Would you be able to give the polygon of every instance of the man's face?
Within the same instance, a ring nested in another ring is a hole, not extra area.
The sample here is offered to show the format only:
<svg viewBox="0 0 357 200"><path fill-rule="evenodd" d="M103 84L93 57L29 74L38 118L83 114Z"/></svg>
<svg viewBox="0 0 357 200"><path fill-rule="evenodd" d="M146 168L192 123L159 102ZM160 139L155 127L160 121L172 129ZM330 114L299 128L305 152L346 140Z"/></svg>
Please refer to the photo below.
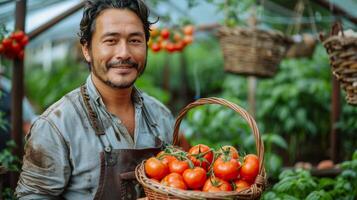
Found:
<svg viewBox="0 0 357 200"><path fill-rule="evenodd" d="M142 22L138 16L133 11L122 9L107 9L97 16L95 24L95 29L92 36L91 47L83 46L82 50L87 61L91 63L91 66L94 76L111 87L118 88L127 88L131 87L137 78L144 69L146 64L147 49L145 35Z"/></svg>

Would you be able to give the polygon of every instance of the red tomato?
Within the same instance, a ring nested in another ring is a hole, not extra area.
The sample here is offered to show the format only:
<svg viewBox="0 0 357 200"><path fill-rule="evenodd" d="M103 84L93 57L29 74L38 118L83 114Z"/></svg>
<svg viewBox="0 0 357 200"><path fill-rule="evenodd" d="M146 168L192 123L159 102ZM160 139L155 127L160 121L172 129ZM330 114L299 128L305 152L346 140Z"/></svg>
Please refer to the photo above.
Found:
<svg viewBox="0 0 357 200"><path fill-rule="evenodd" d="M10 38L4 38L2 41L2 45L3 45L5 49L11 48L13 40Z"/></svg>
<svg viewBox="0 0 357 200"><path fill-rule="evenodd" d="M176 173L170 173L161 180L161 184L171 187L186 190L187 188L187 187L182 176L180 174Z"/></svg>
<svg viewBox="0 0 357 200"><path fill-rule="evenodd" d="M173 161L169 163L169 169L171 173L175 172L181 174L187 169L189 168L189 164L188 161L173 160Z"/></svg>
<svg viewBox="0 0 357 200"><path fill-rule="evenodd" d="M168 39L170 35L170 32L168 28L163 28L160 33L161 37L165 39Z"/></svg>
<svg viewBox="0 0 357 200"><path fill-rule="evenodd" d="M202 191L207 192L211 192L228 191L232 191L232 187L231 186L227 181L220 179L216 177L210 177L205 183L203 187Z"/></svg>
<svg viewBox="0 0 357 200"><path fill-rule="evenodd" d="M19 42L24 38L25 34L23 31L15 31L17 32L13 32L10 37L18 42Z"/></svg>
<svg viewBox="0 0 357 200"><path fill-rule="evenodd" d="M204 184L207 178L206 177L206 170L200 167L195 167L192 169L186 169L183 173L183 177L186 184L190 189L200 189Z"/></svg>
<svg viewBox="0 0 357 200"><path fill-rule="evenodd" d="M154 38L159 35L159 31L157 27L153 26L154 27L150 27L150 35L153 39Z"/></svg>
<svg viewBox="0 0 357 200"><path fill-rule="evenodd" d="M215 175L216 176L224 180L229 181L235 179L237 179L239 174L239 170L240 164L238 160L228 157L220 157L214 162L213 167L213 171Z"/></svg>
<svg viewBox="0 0 357 200"><path fill-rule="evenodd" d="M191 44L193 41L193 37L189 35L186 35L183 39L183 40L185 44L186 45Z"/></svg>
<svg viewBox="0 0 357 200"><path fill-rule="evenodd" d="M19 42L22 47L26 46L28 44L29 40L28 36L25 35L20 42Z"/></svg>
<svg viewBox="0 0 357 200"><path fill-rule="evenodd" d="M175 51L182 51L184 47L184 42L183 41L179 41L174 44Z"/></svg>
<svg viewBox="0 0 357 200"><path fill-rule="evenodd" d="M169 163L175 160L177 160L177 158L171 155L166 154L164 153L166 152L162 151L158 153L156 157L160 160L165 164L169 166Z"/></svg>
<svg viewBox="0 0 357 200"><path fill-rule="evenodd" d="M152 43L151 48L153 52L157 52L161 50L161 46L157 43Z"/></svg>
<svg viewBox="0 0 357 200"><path fill-rule="evenodd" d="M196 166L200 166L206 170L208 169L212 162L213 158L213 153L211 149L206 145L202 144L198 144L190 148L189 153L189 158L193 163Z"/></svg>
<svg viewBox="0 0 357 200"><path fill-rule="evenodd" d="M22 50L18 53L17 57L19 60L23 60L25 56L25 54L24 50Z"/></svg>
<svg viewBox="0 0 357 200"><path fill-rule="evenodd" d="M184 34L186 35L190 35L191 36L193 34L194 30L194 26L192 25L186 25L183 29Z"/></svg>
<svg viewBox="0 0 357 200"><path fill-rule="evenodd" d="M160 48L163 50L165 50L168 43L168 41L166 40L161 39L159 45L160 43Z"/></svg>
<svg viewBox="0 0 357 200"><path fill-rule="evenodd" d="M161 180L164 177L169 173L169 169L168 166L155 157L151 157L146 161L144 166L146 174L151 178L153 178L157 180Z"/></svg>
<svg viewBox="0 0 357 200"><path fill-rule="evenodd" d="M175 50L175 47L173 43L169 42L168 42L166 46L166 50L171 53L172 52L176 51Z"/></svg>
<svg viewBox="0 0 357 200"><path fill-rule="evenodd" d="M180 33L176 32L174 34L174 41L176 41L176 42L181 40L182 37Z"/></svg>
<svg viewBox="0 0 357 200"><path fill-rule="evenodd" d="M20 45L15 41L13 41L11 48L13 53L17 56L20 52L22 49Z"/></svg>
<svg viewBox="0 0 357 200"><path fill-rule="evenodd" d="M246 181L250 183L254 183L255 179L259 172L259 160L257 156L253 154L249 154L245 156L244 159L242 166L239 173L241 179Z"/></svg>
<svg viewBox="0 0 357 200"><path fill-rule="evenodd" d="M235 147L228 145L224 145L226 146L221 147L219 151L221 151L219 152L223 154L221 155L227 155L235 159L239 159L239 155L237 149Z"/></svg>
<svg viewBox="0 0 357 200"><path fill-rule="evenodd" d="M234 185L235 191L240 191L244 189L249 188L251 184L245 181L240 179L241 180L237 180L233 183Z"/></svg>

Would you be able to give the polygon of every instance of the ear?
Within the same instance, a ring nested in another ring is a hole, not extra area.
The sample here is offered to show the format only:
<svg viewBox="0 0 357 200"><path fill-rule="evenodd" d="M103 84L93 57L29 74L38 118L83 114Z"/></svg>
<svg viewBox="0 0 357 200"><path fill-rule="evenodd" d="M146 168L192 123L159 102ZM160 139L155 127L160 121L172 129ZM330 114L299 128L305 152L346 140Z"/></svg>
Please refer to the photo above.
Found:
<svg viewBox="0 0 357 200"><path fill-rule="evenodd" d="M83 46L82 44L82 51L83 55L88 63L92 62L91 61L91 57L89 51L91 50L88 48L88 44L84 44Z"/></svg>

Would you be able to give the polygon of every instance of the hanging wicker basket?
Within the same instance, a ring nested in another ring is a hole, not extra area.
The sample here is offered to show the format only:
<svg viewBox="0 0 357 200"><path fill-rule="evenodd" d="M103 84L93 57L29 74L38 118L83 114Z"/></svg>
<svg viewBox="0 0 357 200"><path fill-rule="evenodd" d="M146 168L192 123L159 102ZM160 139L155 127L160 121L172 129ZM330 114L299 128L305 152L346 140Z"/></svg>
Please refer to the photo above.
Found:
<svg viewBox="0 0 357 200"><path fill-rule="evenodd" d="M145 173L144 166L145 161L138 165L135 170L136 178L143 187L146 195L150 200L183 199L256 199L260 197L266 186L266 175L264 165L264 146L260 136L258 128L255 121L249 114L249 113L239 106L224 99L212 97L214 98L202 98L186 106L179 114L176 120L174 130L174 145L178 144L178 136L180 124L186 113L191 109L198 106L208 104L217 104L225 106L235 111L243 117L248 123L251 129L255 139L256 149L260 164L259 168L259 172L254 183L251 186L251 187L241 191L217 192L204 192L189 190L182 190L169 187L160 184L147 177Z"/></svg>
<svg viewBox="0 0 357 200"><path fill-rule="evenodd" d="M317 42L318 42L313 35L307 34L303 34L296 37L295 37L297 41L294 40L294 42L287 51L286 56L288 58L302 58L304 57L311 58L314 52Z"/></svg>
<svg viewBox="0 0 357 200"><path fill-rule="evenodd" d="M357 106L357 36L350 36L343 34L340 35L333 35L323 40L323 44L329 56L330 64L332 68L332 71L334 75L340 83L342 88L346 91L346 100L349 104Z"/></svg>
<svg viewBox="0 0 357 200"><path fill-rule="evenodd" d="M288 47L293 42L278 31L273 31L261 30L253 28L243 28L239 27L231 28L225 26L218 29L218 35L224 59L224 67L225 71L237 74L246 75L251 75L261 77L271 77L276 74L280 62L285 55Z"/></svg>

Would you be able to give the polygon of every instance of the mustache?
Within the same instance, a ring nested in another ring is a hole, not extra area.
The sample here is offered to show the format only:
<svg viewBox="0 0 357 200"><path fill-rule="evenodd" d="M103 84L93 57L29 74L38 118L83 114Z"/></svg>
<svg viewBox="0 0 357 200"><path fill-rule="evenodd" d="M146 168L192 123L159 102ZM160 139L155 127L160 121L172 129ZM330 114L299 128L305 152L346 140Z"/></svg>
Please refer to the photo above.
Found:
<svg viewBox="0 0 357 200"><path fill-rule="evenodd" d="M106 66L107 69L118 67L122 67L124 64L126 68L128 66L132 68L138 69L139 64L131 60L119 60L117 61L112 61L107 63Z"/></svg>

